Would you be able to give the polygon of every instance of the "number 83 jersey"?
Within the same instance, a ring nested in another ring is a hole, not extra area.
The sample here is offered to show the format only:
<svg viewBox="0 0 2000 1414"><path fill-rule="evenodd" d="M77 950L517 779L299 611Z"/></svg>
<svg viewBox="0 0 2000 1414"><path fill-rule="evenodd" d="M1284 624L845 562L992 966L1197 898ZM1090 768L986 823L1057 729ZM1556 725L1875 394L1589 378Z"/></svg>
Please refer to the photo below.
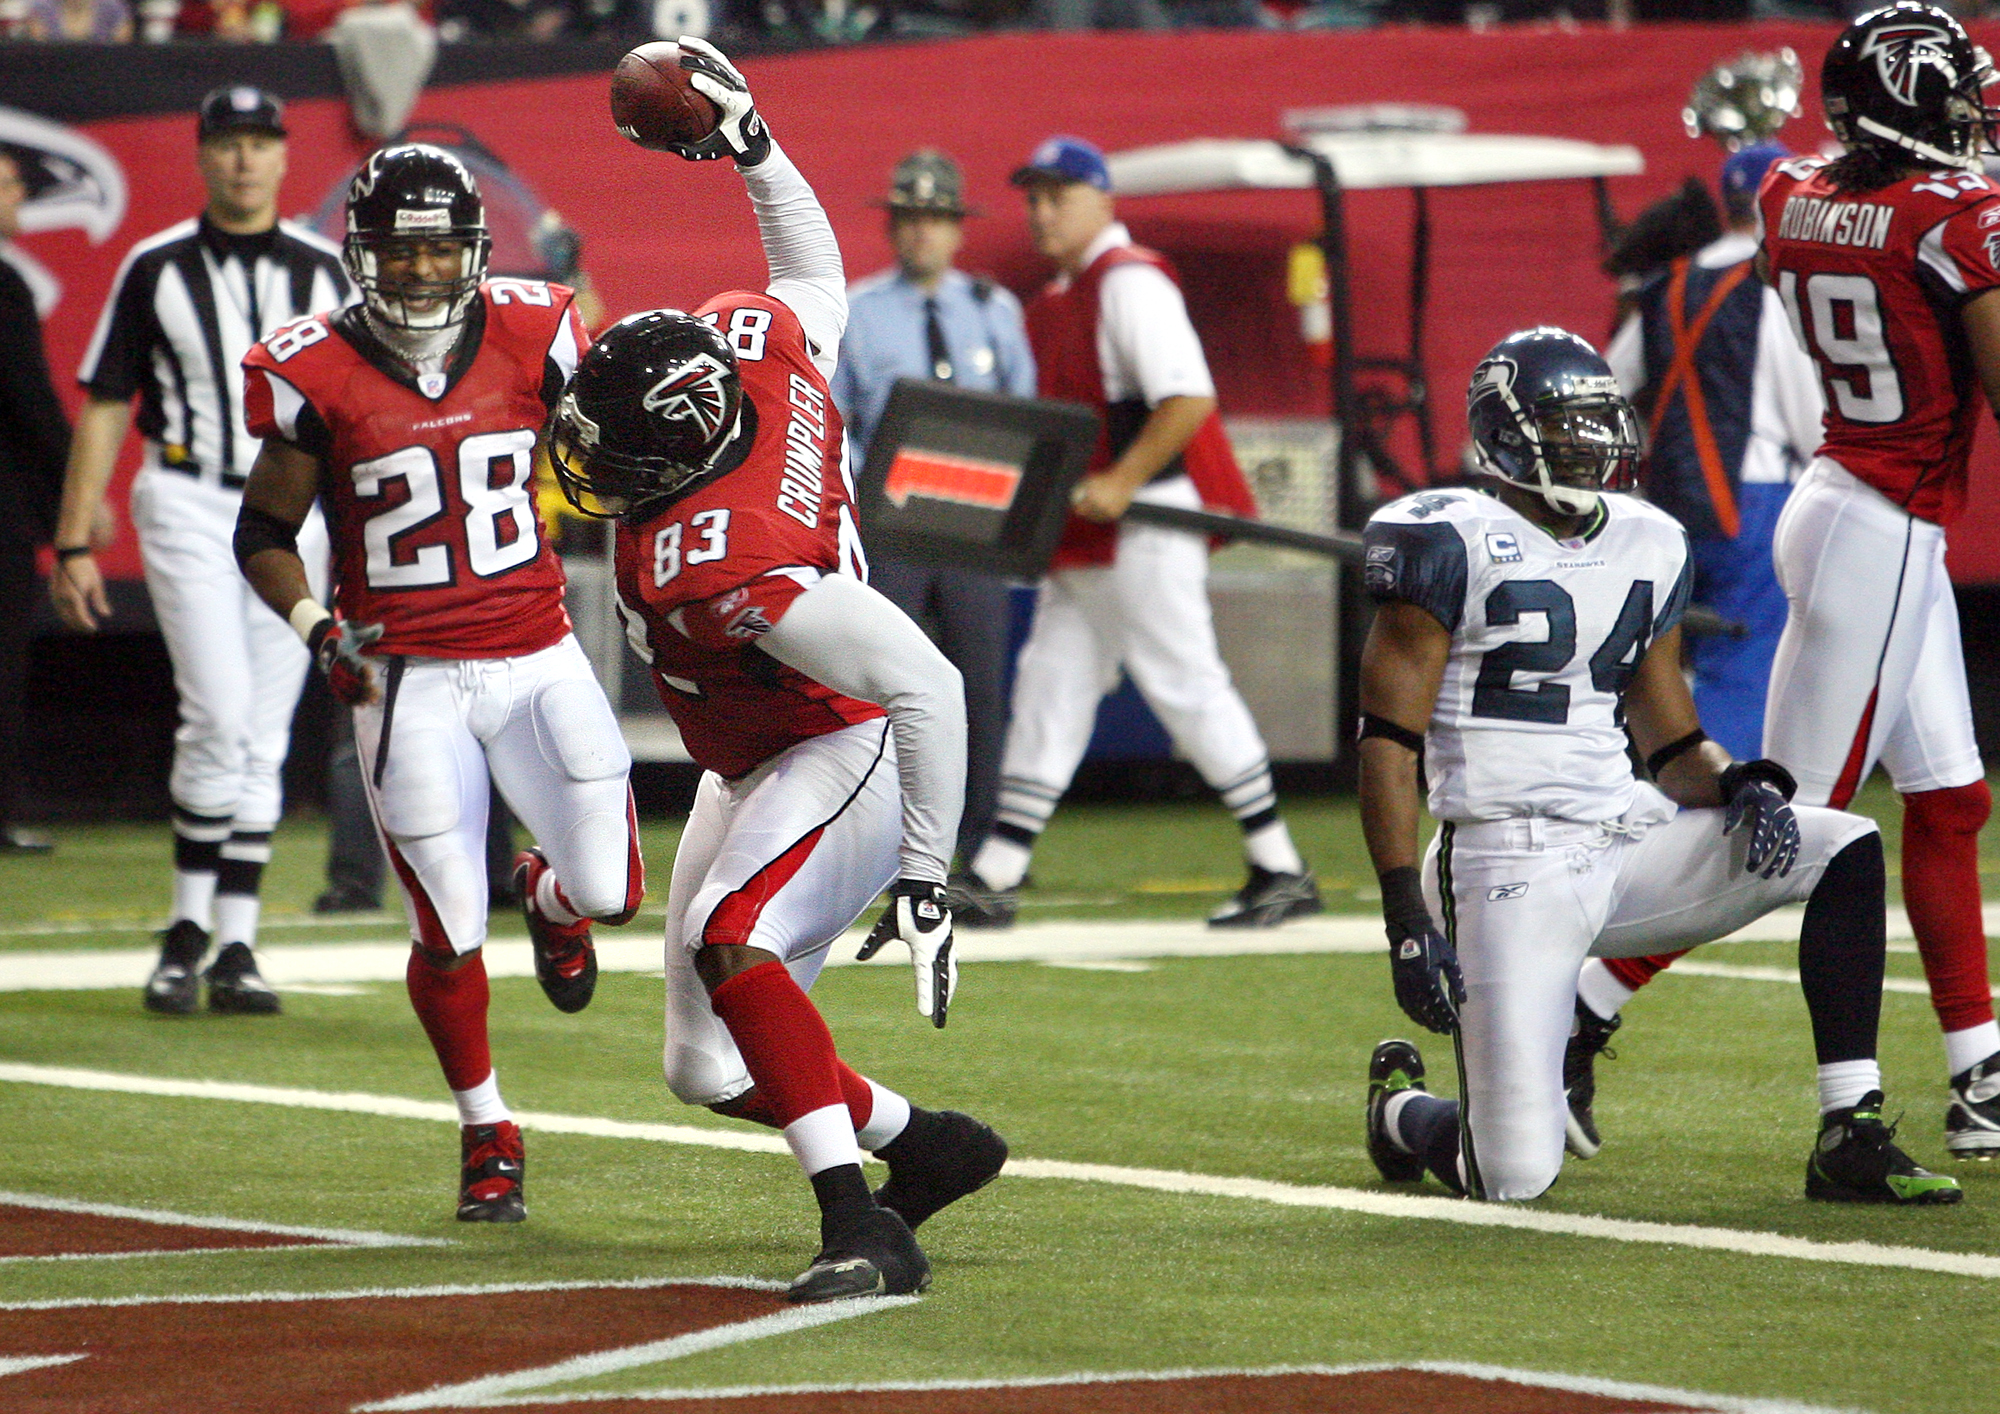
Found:
<svg viewBox="0 0 2000 1414"><path fill-rule="evenodd" d="M1607 494L1581 535L1560 541L1494 496L1466 489L1410 495L1381 508L1366 526L1364 582L1374 602L1406 601L1431 614L1452 635L1449 656L1425 743L1430 812L1440 820L1465 822L1535 815L1590 823L1618 818L1632 807L1637 790L1622 722L1621 697L1653 641L1681 621L1691 589L1690 553L1684 529L1663 511L1628 496Z"/></svg>
<svg viewBox="0 0 2000 1414"><path fill-rule="evenodd" d="M588 344L567 287L524 280L493 280L484 285L453 354L440 375L414 375L372 336L359 306L286 324L246 356L246 422L255 436L285 440L322 460L322 494L334 547L338 610L343 618L385 627L375 653L454 659L517 657L553 646L569 632L562 565L542 532L531 485L539 427Z"/></svg>
<svg viewBox="0 0 2000 1414"><path fill-rule="evenodd" d="M1971 299L2000 284L2000 187L1981 174L1955 170L1924 172L1871 191L1842 192L1828 179L1823 159L1799 159L1774 166L1758 196L1763 249L1796 336L1817 364L1826 395L1826 439L1820 452L1918 518L1949 525L1965 504L1969 451L1981 403L1959 310Z"/></svg>

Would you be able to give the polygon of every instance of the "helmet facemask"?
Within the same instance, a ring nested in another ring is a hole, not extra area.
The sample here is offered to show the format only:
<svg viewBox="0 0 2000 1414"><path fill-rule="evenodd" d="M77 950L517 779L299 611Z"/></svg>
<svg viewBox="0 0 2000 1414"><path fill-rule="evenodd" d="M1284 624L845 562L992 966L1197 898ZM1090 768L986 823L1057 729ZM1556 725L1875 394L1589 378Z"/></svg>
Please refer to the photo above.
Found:
<svg viewBox="0 0 2000 1414"><path fill-rule="evenodd" d="M604 445L602 426L582 410L572 386L559 400L544 430L550 463L566 501L582 515L607 519L621 518L649 505L671 501L685 495L710 475L741 432L741 404L732 408L729 431L706 457L695 460L632 452Z"/></svg>
<svg viewBox="0 0 2000 1414"><path fill-rule="evenodd" d="M1525 405L1516 394L1516 367L1512 359L1492 356L1474 373L1472 403L1488 405L1474 420L1474 465L1482 473L1539 495L1557 514L1580 517L1597 510L1600 492L1629 490L1634 483L1640 440L1636 414L1611 377L1571 374L1564 378L1561 395L1544 394Z"/></svg>
<svg viewBox="0 0 2000 1414"><path fill-rule="evenodd" d="M385 236L350 232L343 245L343 264L366 300L371 316L390 328L414 332L430 332L454 327L465 320L485 278L491 244L485 228L451 229L439 235ZM428 244L452 243L460 250L459 272L455 278L425 281L383 279L383 263L393 263L417 242Z"/></svg>

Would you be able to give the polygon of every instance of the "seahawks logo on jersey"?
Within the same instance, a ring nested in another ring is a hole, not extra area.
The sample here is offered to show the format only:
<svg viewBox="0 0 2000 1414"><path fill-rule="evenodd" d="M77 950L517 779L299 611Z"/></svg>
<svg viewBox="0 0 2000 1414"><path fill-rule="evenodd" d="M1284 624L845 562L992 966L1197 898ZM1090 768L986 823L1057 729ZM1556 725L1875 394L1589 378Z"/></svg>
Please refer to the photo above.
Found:
<svg viewBox="0 0 2000 1414"><path fill-rule="evenodd" d="M1868 37L1861 50L1861 58L1873 57L1884 88L1901 103L1915 108L1922 67L1928 65L1937 68L1951 90L1957 87L1959 76L1948 53L1953 37L1941 28L1920 23L1881 29Z"/></svg>
<svg viewBox="0 0 2000 1414"><path fill-rule="evenodd" d="M733 372L717 358L701 352L676 366L645 394L641 404L646 411L658 413L668 421L694 423L705 440L721 434L728 413L727 380Z"/></svg>

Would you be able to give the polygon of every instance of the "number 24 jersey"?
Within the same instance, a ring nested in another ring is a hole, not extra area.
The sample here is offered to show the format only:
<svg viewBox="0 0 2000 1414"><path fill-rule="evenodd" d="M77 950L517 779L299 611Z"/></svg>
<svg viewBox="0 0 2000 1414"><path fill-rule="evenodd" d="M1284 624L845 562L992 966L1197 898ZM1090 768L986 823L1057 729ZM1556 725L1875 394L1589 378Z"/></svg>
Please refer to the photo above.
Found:
<svg viewBox="0 0 2000 1414"><path fill-rule="evenodd" d="M322 493L333 538L338 608L343 619L385 627L375 652L455 659L513 657L549 648L569 633L561 562L544 536L533 498L534 453L540 426L588 344L567 287L523 280L488 281L444 374L420 379L406 371L367 333L359 307L288 323L246 356L246 420L254 435L284 440L322 459Z"/></svg>
<svg viewBox="0 0 2000 1414"><path fill-rule="evenodd" d="M1617 819L1631 808L1637 791L1622 723L1621 697L1650 646L1683 617L1692 585L1686 531L1666 513L1626 495L1605 495L1583 534L1561 542L1490 494L1453 489L1407 496L1379 509L1366 527L1364 583L1375 602L1404 601L1428 612L1452 634L1450 652L1425 743L1430 812L1437 819L1464 822L1534 816L1589 822Z"/></svg>
<svg viewBox="0 0 2000 1414"><path fill-rule="evenodd" d="M1796 336L1818 366L1826 395L1824 455L1917 517L1947 525L1964 509L1970 446L1982 404L1959 312L1967 301L2000 285L2000 188L1982 175L1955 170L1920 173L1869 192L1841 192L1827 179L1824 159L1801 159L1777 164L1767 176L1759 194L1763 249Z"/></svg>

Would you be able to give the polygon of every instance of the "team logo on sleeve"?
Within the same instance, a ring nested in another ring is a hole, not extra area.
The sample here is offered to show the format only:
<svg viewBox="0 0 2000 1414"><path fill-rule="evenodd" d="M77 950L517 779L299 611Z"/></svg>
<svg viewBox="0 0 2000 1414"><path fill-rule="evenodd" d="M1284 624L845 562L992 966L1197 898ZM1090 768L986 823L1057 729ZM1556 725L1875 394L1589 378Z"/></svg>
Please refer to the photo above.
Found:
<svg viewBox="0 0 2000 1414"><path fill-rule="evenodd" d="M731 370L711 354L699 353L677 365L644 395L642 406L646 411L658 413L670 421L691 422L699 428L704 438L713 438L723 431L728 409L726 382Z"/></svg>
<svg viewBox="0 0 2000 1414"><path fill-rule="evenodd" d="M1874 57L1883 86L1905 106L1916 106L1918 86L1923 66L1936 67L1950 88L1956 88L1959 77L1949 55L1952 37L1936 25L1911 24L1878 30L1864 42L1861 58Z"/></svg>

